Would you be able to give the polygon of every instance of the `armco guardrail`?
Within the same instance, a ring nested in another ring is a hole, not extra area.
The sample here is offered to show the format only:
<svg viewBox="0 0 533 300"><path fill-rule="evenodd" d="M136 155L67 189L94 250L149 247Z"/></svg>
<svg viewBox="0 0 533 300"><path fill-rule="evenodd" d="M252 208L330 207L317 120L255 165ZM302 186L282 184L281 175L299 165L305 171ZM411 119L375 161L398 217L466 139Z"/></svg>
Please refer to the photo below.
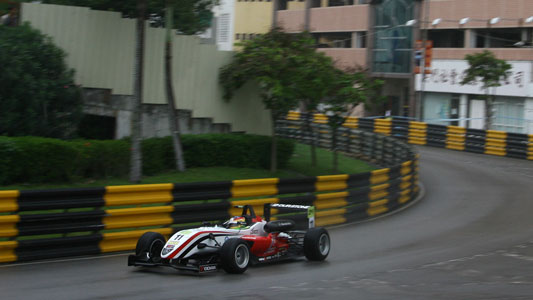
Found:
<svg viewBox="0 0 533 300"><path fill-rule="evenodd" d="M462 151L533 160L533 135L513 133L509 133L502 131L473 129L456 126L450 126L425 123L396 118L358 118L350 117L346 119L344 126L348 128L356 128L372 132L394 137L412 144L430 146ZM328 118L322 114L313 114L312 119L313 123L320 124L325 124ZM291 112L287 119L294 121L305 117L296 112Z"/></svg>
<svg viewBox="0 0 533 300"><path fill-rule="evenodd" d="M97 188L15 191L0 191L0 262L26 261L70 256L89 255L134 249L138 238L146 231L156 231L168 236L178 230L200 225L202 221L219 222L241 212L234 205L251 204L257 213L262 214L264 203L316 205L316 224L320 226L337 224L369 218L398 208L416 197L418 190L418 178L417 155L406 145L392 138L349 129L345 131L338 144L344 152L357 153L388 167L364 173L285 179L276 178L195 183L112 186ZM283 209L272 210L273 218L290 218L301 224L305 222L305 214L298 215ZM279 125L280 135L298 134L297 123ZM322 146L329 146L327 129L320 128ZM300 130L299 136L305 136Z"/></svg>

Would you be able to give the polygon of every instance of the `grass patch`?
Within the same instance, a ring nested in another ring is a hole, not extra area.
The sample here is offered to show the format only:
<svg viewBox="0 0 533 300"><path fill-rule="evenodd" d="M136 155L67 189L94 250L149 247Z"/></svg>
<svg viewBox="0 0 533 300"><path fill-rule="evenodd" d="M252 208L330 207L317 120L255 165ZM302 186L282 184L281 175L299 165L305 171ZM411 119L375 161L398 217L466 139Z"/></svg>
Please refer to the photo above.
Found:
<svg viewBox="0 0 533 300"><path fill-rule="evenodd" d="M296 143L294 153L289 162L289 169L308 176L330 175L337 174L355 174L375 170L376 168L365 162L339 154L338 159L338 172L332 172L333 164L333 152L320 148L316 147L317 159L317 166L311 166L311 150L309 145L297 144Z"/></svg>
<svg viewBox="0 0 533 300"><path fill-rule="evenodd" d="M308 176L328 175L335 174L353 174L370 171L375 169L374 167L365 162L342 155L339 155L339 172L333 174L332 167L333 153L317 147L317 166L311 166L310 146L297 143L295 149L287 168L271 174L269 170L263 169L242 168L226 167L205 167L191 168L184 172L166 172L151 176L145 176L142 181L141 184L172 183L201 182L264 178L290 178ZM122 178L112 177L107 179L87 180L73 183L55 184L23 184L4 186L0 187L0 190L16 190L39 189L66 188L99 187L113 185L127 185L131 184L127 178Z"/></svg>

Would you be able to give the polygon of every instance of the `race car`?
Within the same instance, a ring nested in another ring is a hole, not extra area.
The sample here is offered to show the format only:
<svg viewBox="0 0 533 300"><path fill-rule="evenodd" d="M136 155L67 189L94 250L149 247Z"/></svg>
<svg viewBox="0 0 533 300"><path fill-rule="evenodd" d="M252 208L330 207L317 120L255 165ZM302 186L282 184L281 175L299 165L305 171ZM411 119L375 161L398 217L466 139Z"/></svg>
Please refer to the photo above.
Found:
<svg viewBox="0 0 533 300"><path fill-rule="evenodd" d="M128 266L166 266L181 270L203 273L216 271L222 269L229 273L239 274L245 272L250 264L257 264L304 256L310 261L324 261L328 255L331 247L329 232L324 228L315 228L314 206L309 206L282 204L264 204L264 219L256 215L252 206L247 205L243 206L242 214L231 218L222 224L178 231L167 241L160 233L152 232L146 232L138 239L135 255L128 256ZM292 220L270 220L271 208L290 210L306 210L308 229L304 230L293 230L296 223Z"/></svg>

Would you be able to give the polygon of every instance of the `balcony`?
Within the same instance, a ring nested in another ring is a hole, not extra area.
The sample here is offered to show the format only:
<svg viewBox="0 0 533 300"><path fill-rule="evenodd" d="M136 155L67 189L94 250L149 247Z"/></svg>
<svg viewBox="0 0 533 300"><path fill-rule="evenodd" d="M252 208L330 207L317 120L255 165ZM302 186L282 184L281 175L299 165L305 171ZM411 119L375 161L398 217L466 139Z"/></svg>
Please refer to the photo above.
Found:
<svg viewBox="0 0 533 300"><path fill-rule="evenodd" d="M310 14L310 28L311 32L339 32L362 31L366 31L368 27L368 23L369 5L352 5L350 6L342 6L330 7L312 8ZM288 32L296 32L303 31L305 23L305 10L283 10L277 12L278 26L282 27Z"/></svg>
<svg viewBox="0 0 533 300"><path fill-rule="evenodd" d="M304 31L305 23L305 10L283 10L281 11L277 11L277 25L283 28L287 32L299 32Z"/></svg>
<svg viewBox="0 0 533 300"><path fill-rule="evenodd" d="M533 48L433 48L433 59L448 59L463 60L466 54L470 54L477 53L481 52L485 50L489 50L495 54L497 58L502 59L508 61L529 61L533 60Z"/></svg>
<svg viewBox="0 0 533 300"><path fill-rule="evenodd" d="M310 18L310 30L313 32L321 32L342 31L346 32L351 31L366 31L368 28L368 23L369 5L353 5L351 6L345 6L329 7L315 8L311 9Z"/></svg>

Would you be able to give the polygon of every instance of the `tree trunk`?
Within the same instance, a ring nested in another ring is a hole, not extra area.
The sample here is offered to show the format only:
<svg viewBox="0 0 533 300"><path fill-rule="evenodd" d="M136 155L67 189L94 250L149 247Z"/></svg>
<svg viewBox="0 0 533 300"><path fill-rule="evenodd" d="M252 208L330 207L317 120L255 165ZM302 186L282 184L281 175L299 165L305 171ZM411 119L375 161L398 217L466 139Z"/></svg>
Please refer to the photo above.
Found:
<svg viewBox="0 0 533 300"><path fill-rule="evenodd" d="M485 105L486 111L486 115L485 130L490 130L492 125L492 118L493 96L489 94L489 90L487 87L486 102L486 107Z"/></svg>
<svg viewBox="0 0 533 300"><path fill-rule="evenodd" d="M316 144L317 142L311 126L311 122L312 116L310 112L309 112L306 107L305 112L304 118L305 126L305 131L307 132L308 136L310 139L311 162L311 166L316 166L317 162L316 151Z"/></svg>
<svg viewBox="0 0 533 300"><path fill-rule="evenodd" d="M176 110L172 82L172 39L171 32L173 15L172 17L173 10L170 5L170 1L167 0L166 13L166 26L167 32L165 52L165 83L167 100L168 106L169 126L171 133L175 157L176 169L181 172L186 171L185 162L183 158L183 154L180 136L179 125L178 119L176 117Z"/></svg>
<svg viewBox="0 0 533 300"><path fill-rule="evenodd" d="M274 112L271 113L272 125L272 133L271 154L271 164L270 169L271 173L273 173L277 172L277 147L276 126L276 117L274 113Z"/></svg>
<svg viewBox="0 0 533 300"><path fill-rule="evenodd" d="M142 97L144 49L145 27L146 0L138 0L137 5L138 16L136 26L136 53L134 71L134 88L133 107L131 123L131 145L130 168L130 182L134 183L138 183L141 181L142 173L142 153L141 149L142 133Z"/></svg>
<svg viewBox="0 0 533 300"><path fill-rule="evenodd" d="M336 173L338 172L338 162L337 143L337 129L335 128L336 129L332 129L332 142L333 160L333 172Z"/></svg>

